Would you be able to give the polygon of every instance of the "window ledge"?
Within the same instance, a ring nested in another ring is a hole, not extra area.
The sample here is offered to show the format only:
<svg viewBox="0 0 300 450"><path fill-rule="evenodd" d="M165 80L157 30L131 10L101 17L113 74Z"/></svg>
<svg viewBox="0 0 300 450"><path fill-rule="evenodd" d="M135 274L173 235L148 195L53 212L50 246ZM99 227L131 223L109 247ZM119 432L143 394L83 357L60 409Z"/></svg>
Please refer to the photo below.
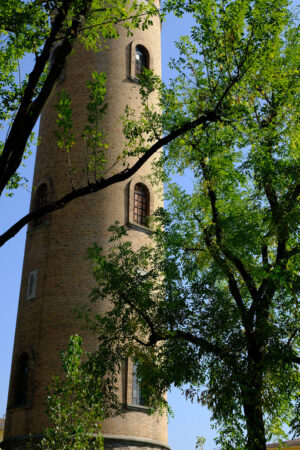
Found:
<svg viewBox="0 0 300 450"><path fill-rule="evenodd" d="M45 227L50 225L50 221L46 221L38 225L33 226L28 229L27 233L30 233L37 230L38 229Z"/></svg>
<svg viewBox="0 0 300 450"><path fill-rule="evenodd" d="M141 231L149 235L153 234L152 233L152 231L147 227L143 225L141 225L128 221L127 224L128 227L136 230Z"/></svg>
<svg viewBox="0 0 300 450"><path fill-rule="evenodd" d="M148 413L149 411L149 407L142 405L137 405L130 403L125 405L125 409L133 411L138 411Z"/></svg>
<svg viewBox="0 0 300 450"><path fill-rule="evenodd" d="M129 81L136 84L140 84L140 82L138 78L131 76L129 76L128 79Z"/></svg>

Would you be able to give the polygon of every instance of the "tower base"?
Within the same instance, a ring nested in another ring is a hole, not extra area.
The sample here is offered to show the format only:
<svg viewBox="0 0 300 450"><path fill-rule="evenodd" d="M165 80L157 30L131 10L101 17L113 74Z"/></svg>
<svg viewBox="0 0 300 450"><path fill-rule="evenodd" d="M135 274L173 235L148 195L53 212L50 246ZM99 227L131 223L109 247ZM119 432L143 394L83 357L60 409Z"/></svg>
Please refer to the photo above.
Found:
<svg viewBox="0 0 300 450"><path fill-rule="evenodd" d="M117 436L113 435L103 435L104 439L104 450L171 450L169 446L167 446L161 442L149 439L143 438L139 438L132 436L121 435ZM12 437L7 439L0 443L0 448L7 450L25 450L28 448L26 446L30 439L34 445L34 441L36 443L42 439L43 435L41 434L37 434L30 437L28 435Z"/></svg>

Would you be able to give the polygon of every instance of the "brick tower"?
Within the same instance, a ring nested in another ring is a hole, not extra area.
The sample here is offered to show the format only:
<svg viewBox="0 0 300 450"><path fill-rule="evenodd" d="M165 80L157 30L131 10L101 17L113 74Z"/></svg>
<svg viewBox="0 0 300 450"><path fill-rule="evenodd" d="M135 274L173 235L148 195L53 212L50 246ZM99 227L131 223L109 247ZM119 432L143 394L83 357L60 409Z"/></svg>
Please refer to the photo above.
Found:
<svg viewBox="0 0 300 450"><path fill-rule="evenodd" d="M161 204L161 200L145 176L152 170L149 162L132 179L74 201L61 210L46 216L28 227L13 356L3 449L23 449L29 433L39 435L48 424L45 412L45 388L50 384L51 376L61 370L60 351L66 348L70 335L77 332L83 336L84 345L90 350L96 347L95 338L83 333L72 313L76 304L86 301L94 283L85 258L87 248L95 241L105 250L108 246L108 227L117 220L127 226L129 237L136 247L149 242L149 229L144 225L143 214L150 214ZM86 155L81 135L86 122L86 106L88 98L86 83L91 77L92 71L105 72L107 76L107 97L108 109L102 126L108 133L108 167L115 163L123 147L122 125L119 118L127 104L135 109L139 109L139 88L135 74L144 64L160 75L161 67L160 40L160 20L156 18L152 27L145 31L137 30L133 37L127 37L125 29L120 29L120 38L109 43L109 49L96 53L79 48L68 60L63 77L58 84L43 113L40 125L40 143L37 153L31 203L32 209L48 200L60 198L71 190L66 153L58 149L54 135L56 114L57 92L65 89L72 99L75 146L72 150L72 167L78 169L74 176L77 188L87 182L81 168L85 166ZM105 440L105 448L131 450L168 450L166 417L148 416L146 408L141 405L132 365L130 360L120 375L120 397L124 406L124 414L106 420L102 429ZM139 198L143 207L140 211L134 210L134 202ZM117 172L118 165L111 170Z"/></svg>

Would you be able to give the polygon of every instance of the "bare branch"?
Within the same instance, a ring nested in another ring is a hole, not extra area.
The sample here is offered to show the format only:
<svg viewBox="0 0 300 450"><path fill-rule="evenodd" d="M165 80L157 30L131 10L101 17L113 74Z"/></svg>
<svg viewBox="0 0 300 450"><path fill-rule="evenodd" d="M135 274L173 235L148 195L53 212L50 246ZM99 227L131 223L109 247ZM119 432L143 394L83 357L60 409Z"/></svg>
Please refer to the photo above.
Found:
<svg viewBox="0 0 300 450"><path fill-rule="evenodd" d="M166 145L179 136L196 127L205 123L217 121L219 118L217 114L213 111L211 111L191 122L185 124L159 140L143 154L133 166L122 171L106 179L103 178L98 181L89 184L81 188L76 189L54 202L48 204L41 208L31 212L17 222L0 236L0 247L5 244L8 240L14 236L28 223L48 213L61 209L73 200L82 196L102 190L116 183L127 180L137 172L143 165L147 161L161 148Z"/></svg>

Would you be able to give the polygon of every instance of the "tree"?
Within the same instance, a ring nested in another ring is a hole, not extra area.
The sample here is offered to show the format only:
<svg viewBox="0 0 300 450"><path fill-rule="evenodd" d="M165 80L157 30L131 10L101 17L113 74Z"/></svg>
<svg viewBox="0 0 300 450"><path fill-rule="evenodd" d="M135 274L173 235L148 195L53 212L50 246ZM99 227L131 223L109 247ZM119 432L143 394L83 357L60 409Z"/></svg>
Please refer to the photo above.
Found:
<svg viewBox="0 0 300 450"><path fill-rule="evenodd" d="M5 139L0 144L0 196L4 191L9 195L25 181L17 170L30 153L30 144L33 139L32 131L45 105L59 78L65 64L77 41L89 49L99 51L104 41L118 37L117 24L122 24L130 34L135 27L148 27L151 23L151 17L158 13L157 9L149 4L145 5L141 2L129 2L125 0L116 0L109 4L101 0L15 0L8 2L1 2L0 9L0 63L1 67L0 82L0 127L6 131ZM0 246L15 235L24 225L48 212L61 208L71 200L87 193L95 191L95 186L87 186L85 190L79 189L39 210L27 215L0 237ZM32 55L36 58L31 71L22 81L20 75L20 60L27 55ZM119 180L115 177L108 181L101 179L99 190Z"/></svg>
<svg viewBox="0 0 300 450"><path fill-rule="evenodd" d="M44 430L41 442L35 445L29 442L28 447L42 450L59 449L63 450L88 449L103 449L103 439L101 433L101 424L105 415L101 398L101 393L99 388L102 384L101 380L94 388L93 395L86 396L88 386L91 381L91 375L86 372L82 359L83 355L82 340L78 335L73 335L70 339L67 350L62 355L63 369L66 377L54 376L51 384L48 389L47 402L47 412L52 426Z"/></svg>
<svg viewBox="0 0 300 450"><path fill-rule="evenodd" d="M151 76L141 80L141 92L145 108L140 119L128 110L124 122L128 153L138 154L151 145L160 126L167 134L215 110L215 118L184 130L166 148L157 172L167 183L168 211L158 211L153 220L153 246L134 251L131 243L126 241L126 229L117 224L112 227L111 252L104 256L96 244L89 252L97 285L91 295L92 302L111 298L111 308L105 317L88 317L89 326L99 337L99 349L93 357L94 370L107 364L108 374L113 373L115 365L130 357L136 362L144 396L152 408L166 405L163 394L174 382L175 386L189 385L185 395L208 406L219 429L218 443L225 449L265 449L266 439L274 436L285 437L282 427L285 422L299 431L299 401L295 402L300 392L299 365L300 220L299 197L300 192L299 113L297 103L299 76L297 59L298 31L286 1L260 0L213 0L209 2L185 3L173 1L166 4L179 15L189 11L196 19L190 35L182 37L178 44L180 58L172 63L179 74L167 89ZM169 173L188 171L193 184L193 190L189 193L167 180ZM155 84L159 86L164 114L160 117L148 107L147 98Z"/></svg>

